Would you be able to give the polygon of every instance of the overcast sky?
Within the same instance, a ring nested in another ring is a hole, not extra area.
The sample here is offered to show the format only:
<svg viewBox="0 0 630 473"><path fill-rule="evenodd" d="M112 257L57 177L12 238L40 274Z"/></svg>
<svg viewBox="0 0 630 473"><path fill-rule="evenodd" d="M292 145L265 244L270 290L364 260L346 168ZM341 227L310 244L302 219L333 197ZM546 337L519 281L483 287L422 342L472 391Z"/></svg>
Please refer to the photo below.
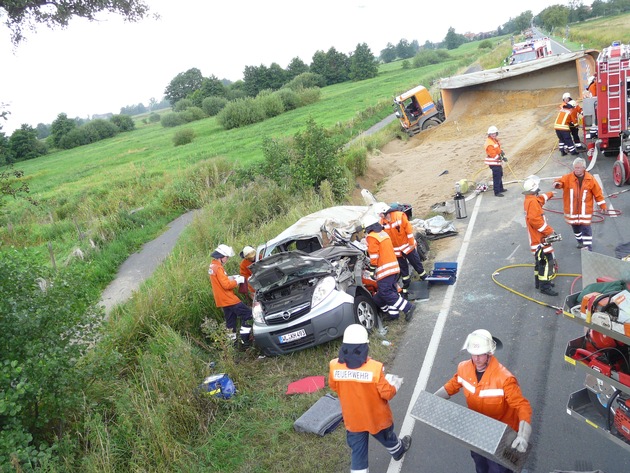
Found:
<svg viewBox="0 0 630 473"><path fill-rule="evenodd" d="M327 51L331 46L348 55L360 43L366 42L376 57L390 42L395 45L400 39L437 42L442 40L451 26L458 33L490 31L529 9L535 15L551 4L568 4L568 0L531 0L524 2L501 0L456 0L449 2L397 2L382 0L321 0L314 2L268 0L264 1L216 2L208 0L146 0L153 11L162 17L158 20L149 18L139 23L126 23L116 16L105 16L98 23L74 19L66 30L52 30L41 26L16 48L12 48L8 28L0 24L0 102L9 103L10 119L1 125L7 136L24 122L34 127L39 123L50 124L61 112L73 117L88 118L94 114L119 113L121 107L141 103L147 105L152 96L160 101L169 82L179 73L195 67L206 77L212 75L233 81L241 79L244 66L277 63L285 69L292 58L299 57L308 65L317 50Z"/></svg>

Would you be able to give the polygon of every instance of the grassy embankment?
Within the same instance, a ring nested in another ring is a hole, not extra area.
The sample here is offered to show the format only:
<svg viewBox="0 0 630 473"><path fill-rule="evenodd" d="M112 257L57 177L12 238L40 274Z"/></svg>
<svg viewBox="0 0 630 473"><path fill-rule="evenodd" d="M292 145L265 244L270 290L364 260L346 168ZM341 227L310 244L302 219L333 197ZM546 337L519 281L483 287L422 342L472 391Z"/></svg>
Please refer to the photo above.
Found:
<svg viewBox="0 0 630 473"><path fill-rule="evenodd" d="M451 52L453 60L424 68L403 70L398 62L384 66L376 79L324 88L320 102L240 130L221 131L213 118L185 125L195 130L197 138L192 144L174 148L171 139L177 129L165 129L158 125L148 125L106 141L21 163L39 207L32 208L21 202L11 202L2 223L2 245L23 248L35 259L47 259L50 242L59 262L66 260L72 249L80 245L88 255L85 265L86 283L100 290L127 255L162 229L165 222L188 208L204 209L184 235L173 254L131 301L115 311L107 324L102 342L85 362L85 369L97 374L85 391L85 404L61 448L62 464L50 471L115 472L144 471L284 471L346 471L348 461L343 429L323 438L294 433L292 424L321 394L288 397L283 394L289 382L309 375L326 374L327 362L337 354L338 342L285 357L258 360L255 352L238 353L230 349L220 325L221 313L214 307L206 275L209 251L221 241L238 248L268 239L303 215L333 203L329 192L292 195L264 180L238 187L231 182L235 170L261 159L261 138L289 136L301 129L308 116L337 132L340 145L391 113L390 97L420 83L425 84L451 74L474 61L481 52L474 42ZM236 382L240 393L225 403L195 396L193 390L206 374L209 360L217 362L216 371L227 372ZM387 141L398 133L396 124L372 137L360 142L359 156ZM392 356L392 348L373 343L373 356L385 361ZM393 324L389 332L394 341L404 329L404 324ZM236 272L238 261L230 261L228 271ZM93 250L87 242L89 237L97 246ZM87 236L77 240L78 232Z"/></svg>

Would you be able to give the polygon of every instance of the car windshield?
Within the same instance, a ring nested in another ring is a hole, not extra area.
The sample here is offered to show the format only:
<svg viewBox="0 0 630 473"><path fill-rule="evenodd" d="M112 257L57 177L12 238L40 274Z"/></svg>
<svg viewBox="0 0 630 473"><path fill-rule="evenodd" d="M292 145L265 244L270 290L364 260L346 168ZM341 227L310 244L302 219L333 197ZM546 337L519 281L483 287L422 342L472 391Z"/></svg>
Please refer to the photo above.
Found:
<svg viewBox="0 0 630 473"><path fill-rule="evenodd" d="M272 255L250 266L253 275L249 280L249 284L257 291L266 291L287 285L302 279L314 277L319 277L331 274L332 270L331 264L326 260L322 258L312 257L305 253L298 251L293 251L289 252Z"/></svg>

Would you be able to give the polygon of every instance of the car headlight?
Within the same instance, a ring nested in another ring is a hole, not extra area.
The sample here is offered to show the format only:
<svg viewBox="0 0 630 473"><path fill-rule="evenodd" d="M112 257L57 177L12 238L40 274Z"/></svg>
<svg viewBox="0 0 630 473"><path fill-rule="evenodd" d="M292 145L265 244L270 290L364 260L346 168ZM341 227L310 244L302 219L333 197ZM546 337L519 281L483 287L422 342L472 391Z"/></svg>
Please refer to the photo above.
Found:
<svg viewBox="0 0 630 473"><path fill-rule="evenodd" d="M311 306L314 308L320 303L335 289L336 285L334 278L332 276L328 276L319 281L313 293Z"/></svg>
<svg viewBox="0 0 630 473"><path fill-rule="evenodd" d="M258 302L254 301L252 308L252 316L256 324L265 324L262 305Z"/></svg>

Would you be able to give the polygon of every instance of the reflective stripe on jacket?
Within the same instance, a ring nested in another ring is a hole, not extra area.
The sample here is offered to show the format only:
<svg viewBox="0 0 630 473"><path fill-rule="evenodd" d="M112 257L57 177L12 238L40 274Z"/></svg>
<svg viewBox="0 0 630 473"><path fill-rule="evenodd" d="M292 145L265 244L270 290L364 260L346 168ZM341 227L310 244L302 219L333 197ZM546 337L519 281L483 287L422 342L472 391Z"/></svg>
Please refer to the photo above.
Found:
<svg viewBox="0 0 630 473"><path fill-rule="evenodd" d="M485 147L486 157L484 163L490 166L500 166L501 164L500 155L501 151L500 142L496 139L488 136L485 143Z"/></svg>
<svg viewBox="0 0 630 473"><path fill-rule="evenodd" d="M370 264L376 268L375 280L379 280L391 275L398 274L400 270L391 240L389 236L384 230L380 232L371 232L366 236L366 240L368 248L368 253L370 260Z"/></svg>
<svg viewBox="0 0 630 473"><path fill-rule="evenodd" d="M554 230L548 223L544 214L543 206L553 195L552 191L546 193L537 195L526 195L524 202L525 218L528 231L531 252L535 253L539 245L542 245L544 253L552 253L553 249L551 245L541 243L542 238L551 234Z"/></svg>
<svg viewBox="0 0 630 473"><path fill-rule="evenodd" d="M377 433L393 424L393 416L388 401L394 397L397 389L386 380L384 372L383 364L368 357L366 363L359 368L351 369L344 363L339 363L338 358L331 360L330 364L328 382L331 389L337 393L340 401L344 423L347 430L353 432L362 432L366 431L372 434Z"/></svg>
<svg viewBox="0 0 630 473"><path fill-rule="evenodd" d="M563 191L563 203L565 222L571 225L591 225L594 203L597 203L602 210L606 210L607 206L600 185L590 173L585 171L581 185L574 173L569 173L554 181L554 183L560 183L560 187Z"/></svg>
<svg viewBox="0 0 630 473"><path fill-rule="evenodd" d="M519 421L524 420L531 424L532 409L529 402L523 395L515 377L492 356L488 365L480 381L478 383L475 367L470 359L459 363L457 373L444 386L449 395L454 395L463 387L467 404L470 409L507 424L515 431L519 431Z"/></svg>
<svg viewBox="0 0 630 473"><path fill-rule="evenodd" d="M554 125L554 130L566 131L570 131L570 127L569 125L571 117L571 109L567 108L561 108L556 118Z"/></svg>
<svg viewBox="0 0 630 473"><path fill-rule="evenodd" d="M413 233L413 228L406 214L401 211L393 211L388 213L389 219L381 219L380 222L384 229L391 239L396 257L399 258L413 251L416 246L416 242Z"/></svg>
<svg viewBox="0 0 630 473"><path fill-rule="evenodd" d="M233 289L238 286L237 282L228 278L224 268L220 261L216 259L213 259L208 270L209 278L211 283L216 306L219 307L225 307L235 305L242 301L234 294Z"/></svg>

